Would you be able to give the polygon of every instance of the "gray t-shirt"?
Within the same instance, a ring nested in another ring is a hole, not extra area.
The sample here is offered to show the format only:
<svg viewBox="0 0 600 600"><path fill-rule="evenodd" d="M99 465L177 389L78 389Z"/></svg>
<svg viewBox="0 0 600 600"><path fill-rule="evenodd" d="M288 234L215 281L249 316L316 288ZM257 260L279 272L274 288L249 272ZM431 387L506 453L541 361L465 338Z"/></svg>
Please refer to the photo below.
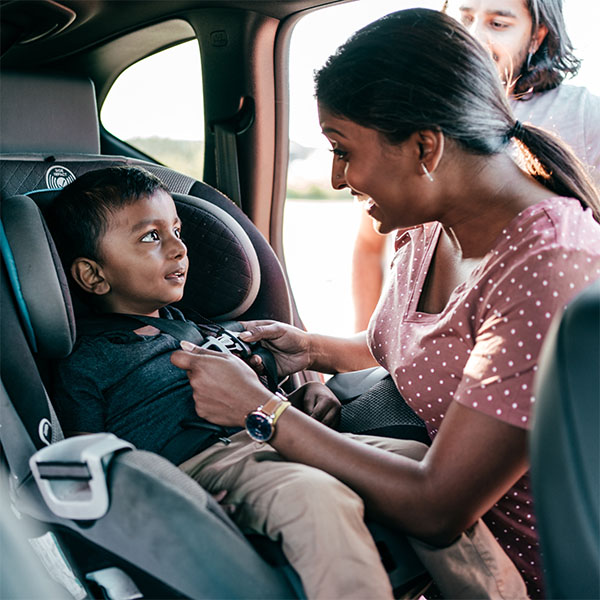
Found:
<svg viewBox="0 0 600 600"><path fill-rule="evenodd" d="M144 336L124 330L97 335L79 335L72 354L58 363L53 392L53 398L61 424L66 432L110 432L134 444L137 448L160 453L167 442L184 429L186 423L193 422L202 428L203 421L195 413L191 387L186 373L170 362L170 354L179 347L179 340L166 333ZM176 308L161 309L161 317L185 320ZM206 424L213 431L215 426Z"/></svg>
<svg viewBox="0 0 600 600"><path fill-rule="evenodd" d="M587 166L596 185L600 187L600 97L593 95L584 87L563 84L551 90L533 95L530 100L512 100L511 105L516 118L522 122L544 128L554 133L571 146L576 156Z"/></svg>

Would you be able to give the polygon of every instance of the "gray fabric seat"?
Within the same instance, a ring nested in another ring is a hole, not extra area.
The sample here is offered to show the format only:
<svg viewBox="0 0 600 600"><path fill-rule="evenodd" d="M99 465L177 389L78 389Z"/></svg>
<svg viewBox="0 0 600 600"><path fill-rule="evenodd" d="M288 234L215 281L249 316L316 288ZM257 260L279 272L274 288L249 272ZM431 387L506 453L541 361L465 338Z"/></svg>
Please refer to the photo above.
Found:
<svg viewBox="0 0 600 600"><path fill-rule="evenodd" d="M534 420L530 440L532 485L539 532L548 598L600 599L600 280L594 283L571 302L546 339L539 367Z"/></svg>

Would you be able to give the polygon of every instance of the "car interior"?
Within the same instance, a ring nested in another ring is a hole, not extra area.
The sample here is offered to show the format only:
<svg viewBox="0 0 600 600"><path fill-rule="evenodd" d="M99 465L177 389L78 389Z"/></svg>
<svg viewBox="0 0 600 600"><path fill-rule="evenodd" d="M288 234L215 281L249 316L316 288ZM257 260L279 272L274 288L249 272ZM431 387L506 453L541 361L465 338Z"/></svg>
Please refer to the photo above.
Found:
<svg viewBox="0 0 600 600"><path fill-rule="evenodd" d="M244 536L211 495L167 460L107 433L65 439L52 404L53 361L70 354L76 335L75 317L84 309L70 290L43 214L61 188L84 172L107 166L138 165L157 175L170 188L185 229L191 267L184 297L178 306L189 319L201 315L217 322L261 318L303 325L288 283L283 250L282 225L289 151L287 59L291 32L303 15L341 0L9 0L1 0L0 170L2 275L1 338L0 484L3 541L18 557L0 572L7 588L24 598L41 571L48 579L45 589L58 598L304 598L302 585L277 544L260 536ZM531 465L549 593L552 597L599 598L598 570L580 567L600 564L600 492L598 433L600 389L600 286L598 281L570 305L547 341L539 375L540 405L531 437ZM186 41L196 40L201 52L205 132L202 181L167 166L106 130L98 115L118 75L138 61ZM342 397L353 399L358 386L375 387L368 406L348 402L343 429L428 440L418 417L400 410L384 371L333 377L328 384ZM368 522L397 597L419 590L428 576L403 535L374 522ZM283 383L286 392L319 375L306 371Z"/></svg>

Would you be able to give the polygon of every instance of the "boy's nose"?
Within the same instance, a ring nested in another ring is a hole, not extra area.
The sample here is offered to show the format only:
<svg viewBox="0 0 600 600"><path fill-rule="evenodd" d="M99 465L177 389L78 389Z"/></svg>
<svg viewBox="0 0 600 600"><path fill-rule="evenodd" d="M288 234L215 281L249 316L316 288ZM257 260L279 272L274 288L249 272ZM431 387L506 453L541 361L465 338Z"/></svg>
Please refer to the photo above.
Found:
<svg viewBox="0 0 600 600"><path fill-rule="evenodd" d="M179 258L187 254L187 248L181 239L174 236L169 252L170 256L175 258Z"/></svg>

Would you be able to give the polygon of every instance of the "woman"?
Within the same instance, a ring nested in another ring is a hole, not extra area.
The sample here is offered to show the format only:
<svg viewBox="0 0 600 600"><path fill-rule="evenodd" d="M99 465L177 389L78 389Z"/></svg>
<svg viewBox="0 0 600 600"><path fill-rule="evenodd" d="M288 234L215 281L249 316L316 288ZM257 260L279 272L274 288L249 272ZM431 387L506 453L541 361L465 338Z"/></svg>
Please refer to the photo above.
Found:
<svg viewBox="0 0 600 600"><path fill-rule="evenodd" d="M270 443L287 458L324 469L358 491L371 515L426 543L444 547L482 516L525 578L532 598L543 595L534 517L528 481L527 430L533 398L532 389L540 347L551 320L576 293L600 275L599 199L580 163L554 137L514 119L489 54L459 23L434 10L414 9L391 14L355 33L315 76L321 128L333 146L332 183L368 197L367 211L383 234L398 229L393 272L366 337L345 339L309 334L287 325L265 321L248 323L244 339L268 341L282 375L308 368L331 373L361 369L379 362L389 370L402 395L426 422L433 444L421 462L362 445L331 430L290 407L280 412ZM246 364L222 354L178 352L172 362L188 371L199 416L224 425L244 425L246 415L272 398ZM521 149L522 166L512 160L511 141ZM221 383L227 377L230 392L224 395Z"/></svg>

